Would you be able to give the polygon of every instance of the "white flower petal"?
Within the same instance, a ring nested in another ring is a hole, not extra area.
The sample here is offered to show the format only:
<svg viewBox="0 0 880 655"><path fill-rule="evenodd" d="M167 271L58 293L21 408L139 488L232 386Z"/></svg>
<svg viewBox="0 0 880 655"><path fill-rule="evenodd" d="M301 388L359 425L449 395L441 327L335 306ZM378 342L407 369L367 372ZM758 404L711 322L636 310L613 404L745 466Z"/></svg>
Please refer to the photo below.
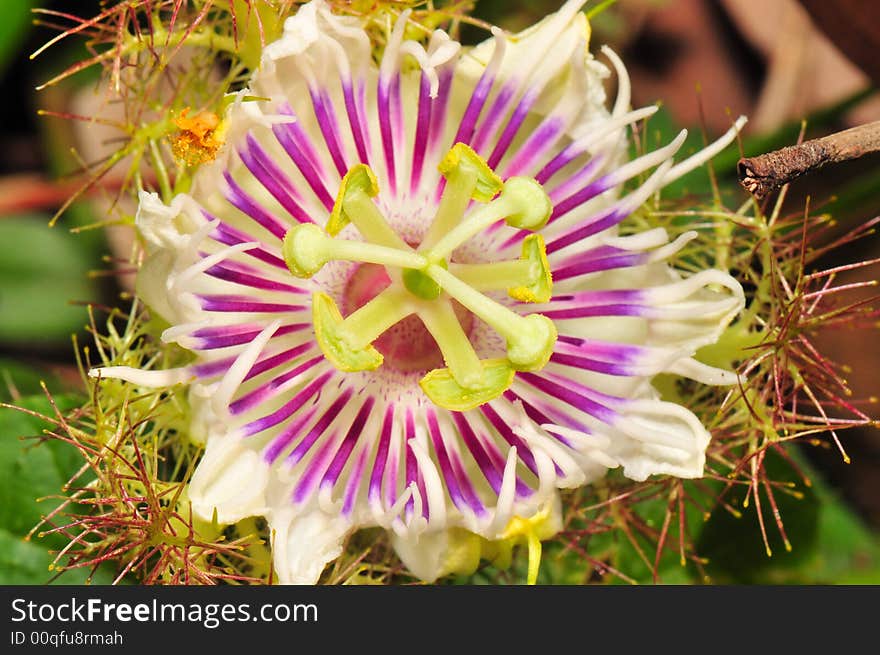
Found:
<svg viewBox="0 0 880 655"><path fill-rule="evenodd" d="M269 482L269 467L257 453L245 447L234 434L209 437L205 452L190 482L189 494L194 512L205 520L213 520L215 516L219 524L230 524L249 516L264 515L267 510L265 492Z"/></svg>
<svg viewBox="0 0 880 655"><path fill-rule="evenodd" d="M353 526L341 516L329 516L318 509L303 510L287 507L282 509L273 511L269 514L269 523L272 536L272 546L274 567L279 584L302 584L311 585L317 582L326 565L338 557L341 553L344 541Z"/></svg>
<svg viewBox="0 0 880 655"><path fill-rule="evenodd" d="M705 451L711 436L690 411L676 404L657 400L629 401L626 416L615 424L622 434L614 435L608 453L623 466L624 475L634 480L641 481L651 475L664 474L684 478L697 478L702 476L705 463Z"/></svg>

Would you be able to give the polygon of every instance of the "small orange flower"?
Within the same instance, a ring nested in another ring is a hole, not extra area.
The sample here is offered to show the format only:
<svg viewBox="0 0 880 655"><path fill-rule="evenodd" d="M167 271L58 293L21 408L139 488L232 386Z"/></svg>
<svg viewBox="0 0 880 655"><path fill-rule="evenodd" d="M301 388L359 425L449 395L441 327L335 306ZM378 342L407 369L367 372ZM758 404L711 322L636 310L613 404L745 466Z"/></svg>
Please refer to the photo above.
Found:
<svg viewBox="0 0 880 655"><path fill-rule="evenodd" d="M214 113L209 111L198 112L192 119L188 117L189 108L187 106L173 122L180 132L172 138L172 151L176 159L189 166L194 166L213 160L223 142L220 118Z"/></svg>

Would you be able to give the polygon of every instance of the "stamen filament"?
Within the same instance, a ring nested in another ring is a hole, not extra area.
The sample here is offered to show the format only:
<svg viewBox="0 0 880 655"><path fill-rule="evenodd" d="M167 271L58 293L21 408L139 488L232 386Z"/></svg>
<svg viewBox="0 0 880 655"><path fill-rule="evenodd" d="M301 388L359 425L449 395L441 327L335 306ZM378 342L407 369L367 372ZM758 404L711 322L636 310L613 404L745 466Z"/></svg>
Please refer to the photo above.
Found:
<svg viewBox="0 0 880 655"><path fill-rule="evenodd" d="M286 233L282 247L282 253L290 271L296 276L304 278L311 277L330 260L340 260L370 263L403 268L424 268L428 262L424 257L410 250L403 250L369 243L331 238L318 226L309 223L297 225Z"/></svg>
<svg viewBox="0 0 880 655"><path fill-rule="evenodd" d="M423 268L427 263L424 257L412 251L406 251L390 247L354 241L336 239L328 240L326 252L329 260L339 260L352 261L404 268Z"/></svg>
<svg viewBox="0 0 880 655"><path fill-rule="evenodd" d="M514 260L480 264L460 264L451 266L451 270L456 277L466 284L479 291L485 291L505 289L518 286L528 286L534 283L540 274L540 267L533 262L522 260Z"/></svg>
<svg viewBox="0 0 880 655"><path fill-rule="evenodd" d="M473 313L486 322L505 338L515 338L523 320L523 317L484 295L465 283L449 272L437 265L431 265L425 272L434 280L451 296Z"/></svg>
<svg viewBox="0 0 880 655"><path fill-rule="evenodd" d="M411 296L399 288L389 287L344 319L341 326L340 332L347 343L355 350L360 350L370 344L389 328L415 311L417 307L410 300Z"/></svg>
<svg viewBox="0 0 880 655"><path fill-rule="evenodd" d="M426 273L433 279L451 296L497 331L507 342L509 361L520 370L536 370L542 368L548 361L557 337L557 332L551 320L539 314L522 316L486 296L463 282L443 268L435 264L428 267Z"/></svg>
<svg viewBox="0 0 880 655"><path fill-rule="evenodd" d="M508 225L519 229L534 230L538 229L546 223L552 211L552 203L541 186L533 178L515 177L506 181L499 197L478 209L446 234L432 247L425 252L431 261L438 261L444 259L461 244L501 219L505 219Z"/></svg>
<svg viewBox="0 0 880 655"><path fill-rule="evenodd" d="M420 250L426 250L430 248L459 224L469 204L477 185L477 171L470 167L461 166L454 169L449 173L446 179L446 185L437 212L433 221L421 243Z"/></svg>
<svg viewBox="0 0 880 655"><path fill-rule="evenodd" d="M441 352L445 362L456 382L464 388L473 388L479 386L484 378L482 364L455 314L452 304L447 300L440 300L435 302L423 303L418 311L418 315L434 339Z"/></svg>
<svg viewBox="0 0 880 655"><path fill-rule="evenodd" d="M343 206L346 214L358 229L365 239L374 244L406 251L411 249L407 243L393 230L371 198L363 190L355 189L350 192L343 201Z"/></svg>
<svg viewBox="0 0 880 655"><path fill-rule="evenodd" d="M438 167L440 172L446 179L446 186L435 218L422 242L420 250L428 250L461 222L471 198L480 202L490 202L503 187L503 182L474 150L460 141L452 147Z"/></svg>
<svg viewBox="0 0 880 655"><path fill-rule="evenodd" d="M427 253L432 260L436 261L446 258L449 254L466 241L493 224L509 215L512 209L510 201L503 198L499 198L488 205L480 207L462 222L445 234Z"/></svg>

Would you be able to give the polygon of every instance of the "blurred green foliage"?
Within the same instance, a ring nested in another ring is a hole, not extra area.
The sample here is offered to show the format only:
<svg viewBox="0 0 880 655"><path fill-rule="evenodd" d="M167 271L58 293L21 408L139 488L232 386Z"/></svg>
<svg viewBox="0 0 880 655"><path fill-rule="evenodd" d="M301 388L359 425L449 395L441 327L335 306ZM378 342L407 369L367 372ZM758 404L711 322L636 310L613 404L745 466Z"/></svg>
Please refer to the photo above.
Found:
<svg viewBox="0 0 880 655"><path fill-rule="evenodd" d="M17 50L27 35L32 22L31 9L41 4L38 0L4 0L0 5L0 75L4 74L14 57L18 54Z"/></svg>
<svg viewBox="0 0 880 655"><path fill-rule="evenodd" d="M719 511L712 514L700 534L696 550L709 558L708 569L714 581L721 583L752 584L880 584L880 543L867 525L849 507L846 501L823 482L817 471L811 471L803 457L798 457L798 465L807 471L814 482L811 488L804 486L797 478L791 467L779 457L767 455L765 465L769 476L777 486L774 496L792 548L787 551L775 523L774 513L766 495L761 493L761 511L766 528L772 557L765 550L755 508L743 509L743 516L738 518L727 512ZM790 484L795 494L780 492L780 485ZM731 500L735 506L742 506L743 492Z"/></svg>
<svg viewBox="0 0 880 655"><path fill-rule="evenodd" d="M0 496L4 499L0 506L0 584L44 584L54 578L49 566L55 556L49 551L62 548L70 541L62 534L52 534L27 540L26 536L39 521L59 504L58 496L66 482L84 463L76 448L58 439L39 439L44 431L53 427L49 422L16 410L0 407ZM46 397L34 395L19 399L17 405L45 416L54 416L54 410ZM89 569L64 572L56 581L65 584L83 584L89 576ZM75 395L56 395L53 400L61 411L67 411L81 404L84 399ZM99 571L91 581L106 584L113 580L109 572Z"/></svg>
<svg viewBox="0 0 880 655"><path fill-rule="evenodd" d="M96 265L97 253L79 243L76 236L71 234L63 227L48 228L49 216L45 215L4 216L0 222L0 343L29 346L53 343L69 343L70 335L81 330L88 320L85 306L72 304L93 302L98 299L98 288L88 273Z"/></svg>

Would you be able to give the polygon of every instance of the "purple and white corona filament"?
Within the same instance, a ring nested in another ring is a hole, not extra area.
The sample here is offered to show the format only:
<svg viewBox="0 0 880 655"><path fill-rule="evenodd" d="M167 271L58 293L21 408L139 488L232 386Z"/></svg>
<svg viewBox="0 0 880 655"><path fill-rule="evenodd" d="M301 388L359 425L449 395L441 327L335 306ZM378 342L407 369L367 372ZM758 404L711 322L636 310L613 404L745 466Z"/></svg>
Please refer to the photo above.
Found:
<svg viewBox="0 0 880 655"><path fill-rule="evenodd" d="M613 51L602 49L618 75L617 99L606 109L602 81L609 71L588 53L589 26L576 0L518 36L497 31L482 45L467 50L438 30L423 44L405 38L406 11L392 28L379 66L373 63L371 42L357 19L334 15L322 1L314 0L287 21L282 39L265 47L260 68L227 112L227 142L217 159L196 172L191 191L164 205L155 194L142 193L137 222L149 255L139 275L138 292L170 325L162 338L194 352L195 363L183 370L149 372L111 366L92 373L142 384L191 383L192 433L207 446L188 491L196 513L228 523L259 514L271 525L275 568L281 582L314 583L354 529L378 525L390 531L396 550L413 574L429 581L461 565L463 548L478 558L480 543L510 537L528 525L546 537L559 528L558 490L588 484L616 466L635 481L658 473L690 478L702 475L709 434L687 407L660 400L650 379L666 371L710 384L730 384L736 377L693 360L697 348L714 342L744 304L739 284L723 271L707 270L683 278L666 263L695 233L670 241L662 228L620 237L617 226L663 186L703 163L735 138L743 118L721 140L678 164L672 161L684 138L627 162L628 131L656 108L631 111L627 73ZM623 184L642 176L643 184L624 194Z"/></svg>

